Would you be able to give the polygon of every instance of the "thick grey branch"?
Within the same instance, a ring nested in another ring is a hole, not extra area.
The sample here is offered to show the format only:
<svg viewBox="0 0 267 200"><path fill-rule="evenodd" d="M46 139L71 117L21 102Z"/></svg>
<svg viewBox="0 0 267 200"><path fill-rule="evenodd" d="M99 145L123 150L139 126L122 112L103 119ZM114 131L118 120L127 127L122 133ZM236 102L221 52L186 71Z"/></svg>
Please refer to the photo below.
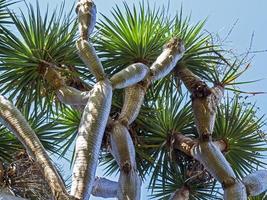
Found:
<svg viewBox="0 0 267 200"><path fill-rule="evenodd" d="M193 94L199 86L203 84L203 81L197 76L188 69L183 65L182 64L178 64L175 69L174 72L175 76L179 77L182 81L187 89L191 94Z"/></svg>
<svg viewBox="0 0 267 200"><path fill-rule="evenodd" d="M151 80L154 81L158 80L164 77L169 74L176 65L178 61L182 58L183 54L184 54L185 48L181 40L177 38L174 38L169 41L169 42L165 47L163 51L152 65L150 69L152 75Z"/></svg>
<svg viewBox="0 0 267 200"><path fill-rule="evenodd" d="M202 98L193 98L192 101L192 105L194 116L195 122L197 129L198 132L201 137L210 136L213 132L216 116L217 108L223 96L223 88L220 86L216 86L210 89L211 93L207 96Z"/></svg>
<svg viewBox="0 0 267 200"><path fill-rule="evenodd" d="M213 142L202 142L200 141L198 145L193 149L192 150L192 154L194 158L195 158L202 163L205 167L212 175L217 180L222 183L231 182L233 178L236 178L235 174L225 157L221 152L214 144Z"/></svg>
<svg viewBox="0 0 267 200"><path fill-rule="evenodd" d="M38 164L44 174L44 176L52 191L53 195L59 199L68 199L66 190L64 184L46 152L42 144L24 117L21 113L11 102L1 95L0 96L0 120L19 140L27 151Z"/></svg>
<svg viewBox="0 0 267 200"><path fill-rule="evenodd" d="M78 15L79 26L80 38L76 43L77 48L80 56L84 63L86 64L90 71L95 77L97 81L104 80L106 75L100 60L97 55L95 50L91 43L88 42L88 39L94 28L96 21L96 7L93 1L91 0L80 0L77 5L76 10L76 11Z"/></svg>
<svg viewBox="0 0 267 200"><path fill-rule="evenodd" d="M112 89L111 84L109 80L105 80L103 81L99 81L93 88L88 102L84 110L78 132L78 136L76 141L74 165L73 171L71 193L74 196L79 199L89 199L92 189L95 178L95 174L97 166L100 149L106 125L108 120L109 114L111 107L112 93Z"/></svg>
<svg viewBox="0 0 267 200"><path fill-rule="evenodd" d="M86 105L90 96L90 92L89 91L83 92L72 87L66 86L61 86L56 92L56 94L58 98L62 103L73 106L77 106Z"/></svg>
<svg viewBox="0 0 267 200"><path fill-rule="evenodd" d="M223 87L219 85L214 86L213 88L209 88L203 81L184 66L177 66L175 71L175 75L177 75L183 82L187 88L190 92L192 97L192 106L196 125L198 132L200 136L200 140L198 144L192 148L191 153L193 156L195 158L204 165L206 169L210 172L212 176L222 184L224 188L224 198L234 200L246 200L247 196L244 184L238 180L232 168L222 153L219 149L211 140L211 136L213 132L217 109L220 101L223 96Z"/></svg>
<svg viewBox="0 0 267 200"><path fill-rule="evenodd" d="M220 140L212 142L206 142L194 140L181 134L175 134L173 137L174 141L173 142L173 147L180 150L188 155L193 157L203 164L208 171L212 174L212 176L222 183L224 186L224 195L225 199L245 200L247 197L244 184L237 179L231 167L221 152L225 150L227 146L226 146L225 142ZM178 189L177 200L180 194ZM176 198L171 197L175 200ZM179 199L183 199L182 197Z"/></svg>
<svg viewBox="0 0 267 200"><path fill-rule="evenodd" d="M169 200L189 200L190 194L190 192L188 188L187 187L183 187L178 189L170 196Z"/></svg>
<svg viewBox="0 0 267 200"><path fill-rule="evenodd" d="M223 196L225 200L247 200L247 196L246 189L243 183L240 181L236 179L232 184L226 187L224 187L224 194Z"/></svg>
<svg viewBox="0 0 267 200"><path fill-rule="evenodd" d="M125 90L124 99L124 103L122 108L121 113L119 117L119 121L127 126L129 126L137 117L140 111L141 107L142 106L145 94L146 91L145 91L144 87L139 84L136 84L136 85L129 87L128 86Z"/></svg>
<svg viewBox="0 0 267 200"><path fill-rule="evenodd" d="M213 88L209 88L201 79L194 74L188 69L183 66L176 66L175 73L183 82L192 95L192 106L196 125L199 135L202 137L208 136L212 134L214 126L216 116L217 108L223 96L224 88L219 85L214 86Z"/></svg>
<svg viewBox="0 0 267 200"><path fill-rule="evenodd" d="M177 133L173 135L173 142L172 147L181 151L189 156L194 156L194 151L197 146L200 143L198 142L200 141L191 139L191 138L179 133ZM213 141L213 143L221 152L225 151L227 146L225 142L222 140L216 140L218 141Z"/></svg>
<svg viewBox="0 0 267 200"><path fill-rule="evenodd" d="M136 170L132 170L128 173L124 172L126 171L121 171L120 174L118 184L119 182L119 187L117 195L119 200L140 200L141 194L141 179L138 174Z"/></svg>
<svg viewBox="0 0 267 200"><path fill-rule="evenodd" d="M225 157L214 143L210 141L200 141L198 145L193 149L192 153L194 158L195 158L204 165L207 170L211 175L223 185L224 189L224 199L229 200L247 200L247 196L244 184L238 180L232 168L229 163L226 159Z"/></svg>
<svg viewBox="0 0 267 200"><path fill-rule="evenodd" d="M93 1L91 0L80 0L77 4L76 9L77 15L78 13L79 29L80 35L82 39L88 40L89 37L91 33L92 33L95 26L96 20L96 14L97 12L96 7Z"/></svg>
<svg viewBox="0 0 267 200"><path fill-rule="evenodd" d="M117 196L118 188L119 186L117 182L112 181L105 178L103 178L97 177L95 180L92 191L92 195L97 197L108 198L116 198Z"/></svg>
<svg viewBox="0 0 267 200"><path fill-rule="evenodd" d="M122 170L129 171L133 168L136 169L135 156L135 150L133 142L128 130L125 126L118 122L115 122L112 129L110 136L111 149L110 150L113 156Z"/></svg>
<svg viewBox="0 0 267 200"><path fill-rule="evenodd" d="M4 168L3 163L0 158L0 188L3 181L4 177Z"/></svg>
<svg viewBox="0 0 267 200"><path fill-rule="evenodd" d="M91 43L87 41L84 39L80 38L76 43L76 47L77 47L80 58L81 58L85 65L89 68L90 72L94 75L97 81L104 80L106 76L101 62L97 55L95 50Z"/></svg>
<svg viewBox="0 0 267 200"><path fill-rule="evenodd" d="M139 176L136 171L135 150L134 145L131 137L129 133L127 128L119 122L115 122L110 135L110 141L111 145L110 150L112 154L120 168L120 172L118 194L118 199L121 200L129 199L134 200L140 200L141 185L141 181Z"/></svg>
<svg viewBox="0 0 267 200"><path fill-rule="evenodd" d="M149 72L149 68L145 65L141 63L135 63L129 66L112 76L110 80L114 89L120 89L131 86L141 81L146 77Z"/></svg>
<svg viewBox="0 0 267 200"><path fill-rule="evenodd" d="M256 196L267 190L267 171L265 170L260 170L255 172L254 172L251 174L244 177L242 181L245 185L247 190L248 195L255 196Z"/></svg>

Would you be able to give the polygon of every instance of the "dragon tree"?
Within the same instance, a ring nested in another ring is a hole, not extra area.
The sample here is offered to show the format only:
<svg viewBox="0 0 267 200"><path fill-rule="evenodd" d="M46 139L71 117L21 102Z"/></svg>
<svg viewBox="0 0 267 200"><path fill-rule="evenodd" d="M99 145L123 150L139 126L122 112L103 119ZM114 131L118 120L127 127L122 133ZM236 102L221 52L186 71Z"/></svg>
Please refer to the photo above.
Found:
<svg viewBox="0 0 267 200"><path fill-rule="evenodd" d="M88 200L91 196L124 200L141 200L141 184L148 179L152 199L184 200L221 199L229 200L266 199L267 182L266 159L266 147L264 130L265 118L258 114L256 105L249 102L243 97L238 85L249 84L254 81L242 82L238 80L249 66L247 58L234 56L210 35L203 31L205 20L192 25L189 17L184 17L182 10L173 18L163 9L151 8L148 4L140 3L129 7L125 1L123 9L117 6L111 10L111 18L103 14L97 22L97 10L93 0L79 0L76 5L76 15L65 12L64 4L50 13L48 8L43 15L37 0L35 6L26 3L27 12L15 13L10 9L15 2L11 0L0 0L0 183L1 187L0 199L21 200L25 199ZM65 180L58 166L51 159L51 153L68 159L71 165L71 181ZM96 170L100 165L104 165L105 177L96 177ZM107 176L118 173L118 181L112 180Z"/></svg>

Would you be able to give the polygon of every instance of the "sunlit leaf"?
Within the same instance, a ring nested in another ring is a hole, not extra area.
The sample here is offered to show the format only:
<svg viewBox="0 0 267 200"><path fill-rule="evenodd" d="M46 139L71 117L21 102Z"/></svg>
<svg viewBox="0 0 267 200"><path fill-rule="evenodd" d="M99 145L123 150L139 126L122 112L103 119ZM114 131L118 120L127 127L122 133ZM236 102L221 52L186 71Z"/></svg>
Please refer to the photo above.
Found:
<svg viewBox="0 0 267 200"><path fill-rule="evenodd" d="M263 160L267 147L263 139L259 133L259 131L263 126L265 122L264 117L257 117L257 109L255 105L251 104L247 104L237 96L231 100L228 96L223 105L219 108L215 124L214 131L214 139L221 139L225 141L227 145L227 149L224 153L226 158L233 168L235 172L238 176L242 177L247 174L254 170L259 166L265 166Z"/></svg>
<svg viewBox="0 0 267 200"><path fill-rule="evenodd" d="M76 53L75 43L77 26L70 13L64 14L64 4L59 8L50 13L46 10L44 15L41 14L41 10L37 1L36 9L30 4L26 13L21 11L20 16L10 11L9 15L14 26L10 29L2 26L2 35L0 39L0 69L1 73L0 80L0 90L1 94L8 94L9 98L13 100L18 108L22 108L26 103L29 111L31 105L35 110L38 107L48 112L51 111L54 100L53 83L47 82L44 78L47 68L52 66L57 66L57 70L66 78L73 73L68 66L74 66L81 63Z"/></svg>

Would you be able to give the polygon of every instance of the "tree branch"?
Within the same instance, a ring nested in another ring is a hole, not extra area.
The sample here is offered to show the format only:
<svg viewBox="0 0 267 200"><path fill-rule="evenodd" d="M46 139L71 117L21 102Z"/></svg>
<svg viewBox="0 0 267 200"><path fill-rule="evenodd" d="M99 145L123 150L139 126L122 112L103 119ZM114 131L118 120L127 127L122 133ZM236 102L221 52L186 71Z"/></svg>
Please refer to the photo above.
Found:
<svg viewBox="0 0 267 200"><path fill-rule="evenodd" d="M3 182L4 176L4 168L3 163L0 158L0 187L1 187Z"/></svg>
<svg viewBox="0 0 267 200"><path fill-rule="evenodd" d="M73 106L82 106L87 104L90 94L90 92L88 91L83 92L79 90L69 86L67 86L63 78L64 77L61 77L60 73L56 71L56 69L52 66L50 66L46 68L46 71L44 77L52 86L56 92L56 94L61 103Z"/></svg>
<svg viewBox="0 0 267 200"><path fill-rule="evenodd" d="M111 84L108 79L104 81L100 81L96 84L94 86L90 93L90 97L86 106L83 113L78 131L78 135L76 141L75 154L71 192L72 195L79 199L88 199L91 193L95 177L96 167L97 169L98 158L103 137L106 125L108 120L109 114L111 108L112 94L112 89Z"/></svg>
<svg viewBox="0 0 267 200"><path fill-rule="evenodd" d="M118 185L119 183L118 194L118 199L123 200L127 199L136 200L140 199L141 185L141 180L136 171L135 148L131 137L129 133L127 128L118 121L114 123L110 136L110 151L115 159L120 168L120 175Z"/></svg>
<svg viewBox="0 0 267 200"><path fill-rule="evenodd" d="M246 188L248 195L255 196L256 196L267 190L267 171L265 170L260 170L255 172L254 172L251 174L250 174L243 178L242 182L243 182L246 187Z"/></svg>
<svg viewBox="0 0 267 200"><path fill-rule="evenodd" d="M78 52L80 57L84 63L88 68L90 72L94 75L97 81L100 81L105 79L106 75L105 73L101 62L97 55L95 50L91 43L81 38L76 42L76 46L78 50Z"/></svg>
<svg viewBox="0 0 267 200"><path fill-rule="evenodd" d="M163 51L152 65L150 68L151 72L151 81L155 81L160 79L164 77L170 73L172 69L176 66L177 62L181 59L184 53L185 49L185 48L181 40L177 38L172 38L165 46Z"/></svg>
<svg viewBox="0 0 267 200"><path fill-rule="evenodd" d="M194 152L197 147L199 143L199 141L198 140L194 140L189 137L186 136L180 133L176 133L174 134L173 135L173 142L172 147L181 151L187 155L192 157L194 156ZM226 143L222 140L216 140L218 141L213 141L213 143L221 152L225 151L227 147Z"/></svg>
<svg viewBox="0 0 267 200"><path fill-rule="evenodd" d="M79 0L79 1L76 6L76 12L78 16L79 26L79 30L81 38L85 40L88 40L90 34L92 33L96 23L96 16L97 10L95 5L93 1L91 0Z"/></svg>
<svg viewBox="0 0 267 200"><path fill-rule="evenodd" d="M122 70L111 77L110 80L114 89L120 89L128 87L133 85L143 80L147 75L149 71L149 68L145 65L141 63L135 63L131 65Z"/></svg>
<svg viewBox="0 0 267 200"><path fill-rule="evenodd" d="M184 187L178 189L170 196L169 200L189 200L189 198L190 192L188 188L184 186Z"/></svg>
<svg viewBox="0 0 267 200"><path fill-rule="evenodd" d="M224 191L224 195L223 196L225 200L247 200L248 195L247 195L245 186L244 185L240 180L234 179L236 180L233 180L231 184L230 183L227 187L223 187Z"/></svg>
<svg viewBox="0 0 267 200"><path fill-rule="evenodd" d="M208 138L212 134L216 117L217 107L222 99L224 90L222 86L218 85L214 86L213 88L209 88L201 79L190 71L190 70L183 66L177 66L175 70L175 74L181 79L191 94L192 100L192 105L196 126L200 137L204 137Z"/></svg>
<svg viewBox="0 0 267 200"><path fill-rule="evenodd" d="M117 182L112 181L105 178L96 177L95 180L92 191L92 195L97 197L108 198L116 198L119 186Z"/></svg>
<svg viewBox="0 0 267 200"><path fill-rule="evenodd" d="M201 162L210 174L223 185L224 191L224 199L231 199L246 200L247 196L244 184L238 180L232 168L218 147L211 141L216 117L217 107L223 95L224 88L220 85L216 85L212 88L209 88L202 80L183 65L178 65L175 70L175 75L179 77L183 82L191 94L192 100L192 105L195 121L196 126L200 137L198 145L193 148L192 154L194 158Z"/></svg>
<svg viewBox="0 0 267 200"><path fill-rule="evenodd" d="M89 91L83 92L72 87L66 86L61 86L56 92L56 94L58 98L62 103L72 106L79 106L86 105L90 96L90 92Z"/></svg>
<svg viewBox="0 0 267 200"><path fill-rule="evenodd" d="M128 126L133 122L134 122L137 117L139 113L144 100L145 93L146 91L144 87L139 84L138 84L133 85L133 86L125 88L124 99L124 101L122 109L118 120L123 124L127 126Z"/></svg>
<svg viewBox="0 0 267 200"><path fill-rule="evenodd" d="M93 1L91 0L79 0L79 1L76 7L76 11L78 15L79 26L80 38L76 43L76 46L78 50L80 57L89 69L91 73L95 76L97 81L104 80L106 76L101 62L97 55L95 50L93 46L88 41L89 37L93 30L95 26L96 20L96 7Z"/></svg>
<svg viewBox="0 0 267 200"><path fill-rule="evenodd" d="M62 180L57 171L52 163L43 146L39 139L26 120L19 110L8 100L1 95L0 96L0 119L3 124L16 136L30 155L38 164L43 173L45 178L51 189L54 196L60 197L63 199L67 199L69 198L64 184Z"/></svg>
<svg viewBox="0 0 267 200"><path fill-rule="evenodd" d="M150 69L150 74L147 76L147 70L145 65L139 65L140 70L133 69L134 65L132 65L112 77L111 80L113 82L114 88L121 88L126 87L125 91L124 105L118 121L114 123L110 136L111 149L109 149L120 167L118 198L122 200L129 198L132 199L140 199L140 193L141 181L136 171L135 150L134 145L127 129L128 125L134 121L138 115L143 101L146 90L150 86L151 81L160 79L167 75L175 66L177 62L182 56L184 52L184 47L181 41L175 38L174 37L166 46L162 53L152 65ZM131 87L127 87L142 80L146 76L148 77L141 84L137 84ZM115 86L120 84L122 85L118 86Z"/></svg>

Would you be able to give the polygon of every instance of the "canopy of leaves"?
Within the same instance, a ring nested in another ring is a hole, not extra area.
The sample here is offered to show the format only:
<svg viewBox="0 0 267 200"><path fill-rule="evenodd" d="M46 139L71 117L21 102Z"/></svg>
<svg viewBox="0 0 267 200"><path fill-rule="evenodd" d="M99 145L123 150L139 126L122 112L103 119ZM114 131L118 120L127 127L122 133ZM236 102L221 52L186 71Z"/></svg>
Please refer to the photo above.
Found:
<svg viewBox="0 0 267 200"><path fill-rule="evenodd" d="M26 105L28 112L33 105L35 110L43 110L52 109L54 95L53 90L53 83L47 83L44 78L46 72L46 68L56 66L62 73L67 75L72 73L65 67L78 65L80 62L76 53L75 43L77 28L75 21L72 18L70 13L64 14L64 3L60 8L55 10L51 13L48 12L48 7L43 17L41 14L41 10L37 1L36 9L31 4L27 5L28 13L24 13L21 11L20 16L10 11L7 13L12 24L11 28L5 26L1 26L2 34L0 40L0 69L1 73L0 80L0 91L3 95L8 93L9 99L15 100L15 104L19 109Z"/></svg>

